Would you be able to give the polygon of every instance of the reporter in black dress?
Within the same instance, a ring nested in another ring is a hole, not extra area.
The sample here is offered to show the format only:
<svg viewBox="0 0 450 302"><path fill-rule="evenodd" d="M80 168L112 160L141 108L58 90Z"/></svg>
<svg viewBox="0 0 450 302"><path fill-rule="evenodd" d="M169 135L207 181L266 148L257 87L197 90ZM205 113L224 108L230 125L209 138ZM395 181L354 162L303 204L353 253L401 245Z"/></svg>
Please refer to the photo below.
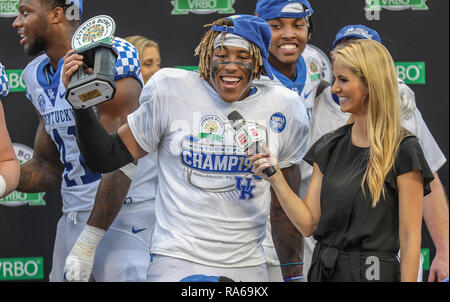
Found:
<svg viewBox="0 0 450 302"><path fill-rule="evenodd" d="M306 161L313 165L313 174L304 202L292 191L278 168L276 158L269 154L268 158L261 154L251 155L250 159L254 164L254 173L270 182L288 216L305 237L313 235L317 242L308 276L308 281L416 281L420 256L423 195L430 192L428 184L433 178L417 139L401 126L401 117L398 99L397 79L393 61L389 53L380 43L370 40L353 40L334 50L333 72L336 79L331 91L339 96L341 111L352 113L348 124L323 136L311 148L305 157ZM273 164L278 172L269 179L262 171ZM401 260L395 257L401 247Z"/></svg>

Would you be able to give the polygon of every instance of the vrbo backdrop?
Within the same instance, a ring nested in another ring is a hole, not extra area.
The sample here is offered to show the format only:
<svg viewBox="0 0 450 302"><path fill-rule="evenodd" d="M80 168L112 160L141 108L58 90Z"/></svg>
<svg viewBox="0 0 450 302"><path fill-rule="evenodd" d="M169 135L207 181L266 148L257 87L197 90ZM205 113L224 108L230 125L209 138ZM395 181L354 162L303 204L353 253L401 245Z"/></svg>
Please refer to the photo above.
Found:
<svg viewBox="0 0 450 302"><path fill-rule="evenodd" d="M311 43L329 54L331 43L337 31L346 24L364 24L377 30L396 62L399 76L405 80L416 93L417 104L430 130L447 158L449 154L448 149L449 110L448 75L449 57L448 36L449 2L445 0L376 0L310 0L315 12L313 16L314 31ZM205 31L202 26L222 17L236 13L253 14L256 0L130 0L124 1L86 0L83 20L102 14L112 16L117 24L116 35L122 37L139 34L155 40L160 43L163 67L198 65L193 51ZM57 220L61 215L60 193L56 190L37 194L25 194L16 192L0 201L0 280L34 280L47 281L51 266L53 245ZM25 161L31 157L35 133L38 122L35 111L30 102L26 100L21 72L31 59L24 54L17 33L11 26L14 19L11 15L17 8L18 1L0 0L0 24L2 40L0 51L0 60L8 71L12 91L3 101L8 129L20 160ZM423 232L423 246L425 277L435 250L425 226ZM448 162L438 172L448 193Z"/></svg>

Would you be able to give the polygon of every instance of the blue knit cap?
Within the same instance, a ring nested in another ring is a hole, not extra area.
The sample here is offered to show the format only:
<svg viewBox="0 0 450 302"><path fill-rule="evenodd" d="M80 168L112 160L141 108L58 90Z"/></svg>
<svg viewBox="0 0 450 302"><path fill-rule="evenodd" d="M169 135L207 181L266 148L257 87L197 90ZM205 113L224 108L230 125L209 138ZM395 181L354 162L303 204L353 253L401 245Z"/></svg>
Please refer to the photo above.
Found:
<svg viewBox="0 0 450 302"><path fill-rule="evenodd" d="M273 74L269 63L268 62L270 44L272 35L271 30L268 24L264 19L251 15L234 15L226 18L233 22L233 26L223 26L213 25L211 30L219 32L232 33L241 37L251 42L257 46L261 53L264 68L267 76L271 79L273 79Z"/></svg>
<svg viewBox="0 0 450 302"><path fill-rule="evenodd" d="M369 39L374 40L380 43L382 43L379 35L377 31L374 30L363 25L349 25L344 27L338 32L332 45L332 49L334 49L337 44L341 41L345 39L355 38L360 39Z"/></svg>

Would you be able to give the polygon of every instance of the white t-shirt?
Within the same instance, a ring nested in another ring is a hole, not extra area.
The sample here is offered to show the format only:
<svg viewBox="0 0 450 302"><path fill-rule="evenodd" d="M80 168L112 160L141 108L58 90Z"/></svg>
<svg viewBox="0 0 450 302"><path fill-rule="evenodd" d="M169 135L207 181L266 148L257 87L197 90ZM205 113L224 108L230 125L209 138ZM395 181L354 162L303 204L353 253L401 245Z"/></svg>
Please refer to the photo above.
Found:
<svg viewBox="0 0 450 302"><path fill-rule="evenodd" d="M128 124L137 143L147 152L158 151L158 161L160 169L158 193L156 199L156 213L157 221L152 240L152 253L179 258L211 266L226 267L240 267L258 265L265 262L264 252L261 244L265 236L265 229L270 203L270 184L251 174L252 166L244 152L235 142L235 136L239 137L226 116L234 111L239 112L247 122L251 122L258 130L258 135L264 137L271 151L279 160L281 168L299 164L306 151L309 132L306 111L297 94L285 88L255 83L256 92L243 100L230 103L223 101L214 89L195 72L167 68L159 71L148 81L141 95L141 105L137 111L128 116Z"/></svg>

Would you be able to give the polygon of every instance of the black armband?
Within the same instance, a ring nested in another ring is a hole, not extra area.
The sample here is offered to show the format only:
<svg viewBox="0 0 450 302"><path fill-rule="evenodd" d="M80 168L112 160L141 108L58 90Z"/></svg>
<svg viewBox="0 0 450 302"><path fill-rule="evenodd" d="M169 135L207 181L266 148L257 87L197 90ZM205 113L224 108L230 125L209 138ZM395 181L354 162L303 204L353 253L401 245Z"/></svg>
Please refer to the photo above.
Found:
<svg viewBox="0 0 450 302"><path fill-rule="evenodd" d="M73 109L76 121L77 143L83 158L87 166L92 172L99 173L106 173L114 171L135 160L116 132L114 134L110 134L104 129L103 125L99 122L95 113L92 108L84 109Z"/></svg>

